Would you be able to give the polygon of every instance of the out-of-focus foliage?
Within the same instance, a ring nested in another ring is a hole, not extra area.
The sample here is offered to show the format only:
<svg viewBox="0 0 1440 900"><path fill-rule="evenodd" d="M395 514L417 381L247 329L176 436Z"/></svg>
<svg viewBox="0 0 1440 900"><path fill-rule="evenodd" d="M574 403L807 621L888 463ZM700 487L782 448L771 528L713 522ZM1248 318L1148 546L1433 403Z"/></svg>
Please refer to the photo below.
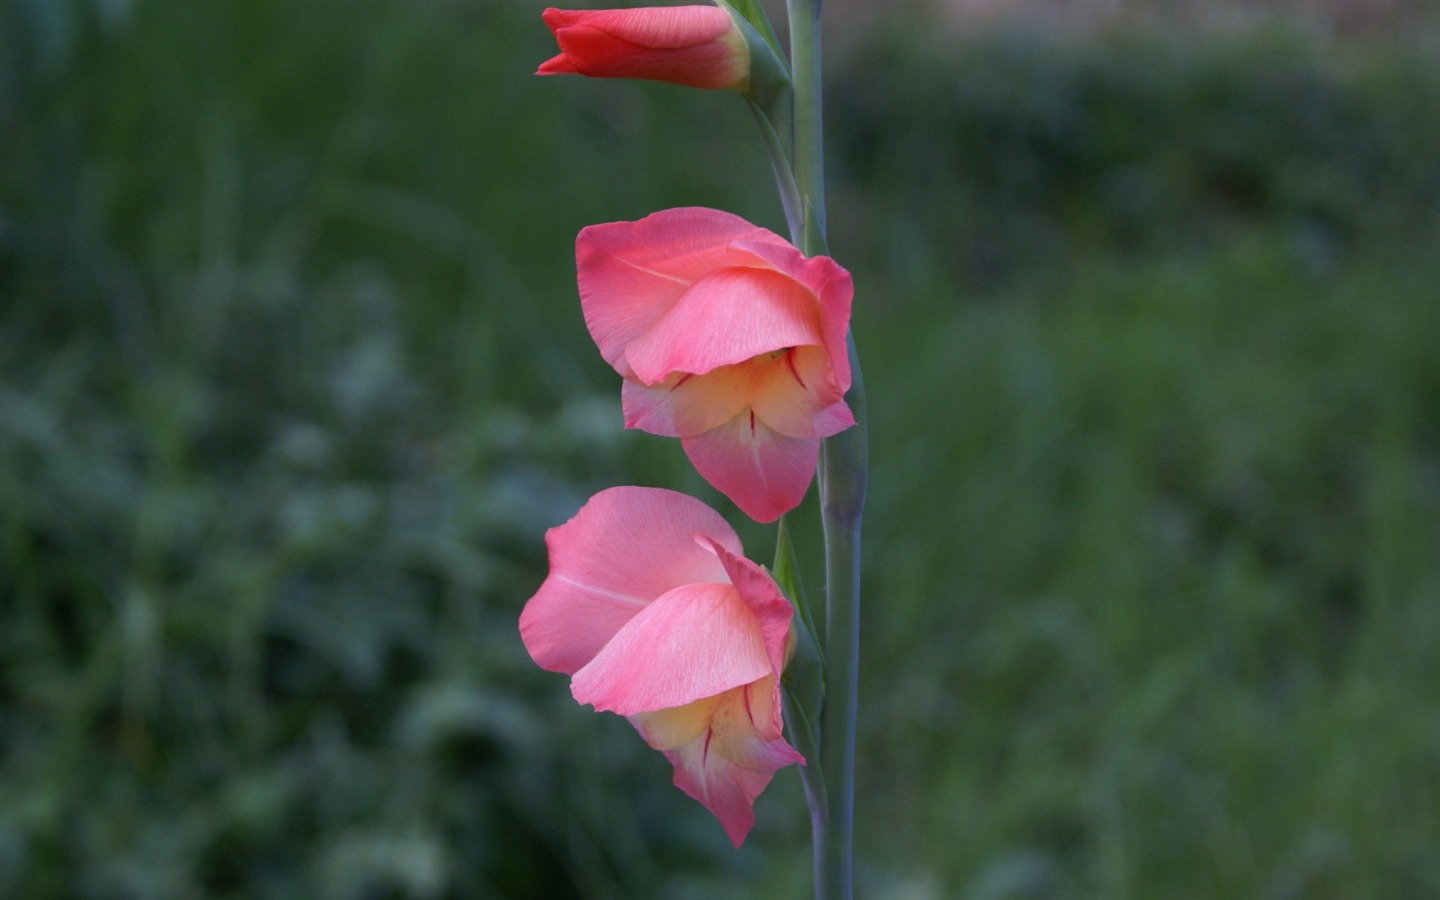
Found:
<svg viewBox="0 0 1440 900"><path fill-rule="evenodd" d="M580 226L687 204L714 205L779 228L765 163L735 98L646 84L533 78L549 39L530 3L15 0L0 18L0 897L801 897L808 881L807 823L796 778L782 777L760 803L758 830L739 854L623 721L576 708L561 677L535 670L519 644L514 619L544 572L543 534L599 487L625 482L686 488L740 518L691 474L674 443L621 432L615 378L588 343L575 299L570 245ZM1147 28L1067 36L1015 28L939 37L914 6L836 60L830 92L832 247L857 275L857 325L873 413L859 838L866 895L891 897L1403 897L1439 894L1440 684L1440 169L1440 67L1424 34L1346 45L1297 29L1179 36ZM765 560L769 531L747 527L747 547Z"/></svg>
<svg viewBox="0 0 1440 900"><path fill-rule="evenodd" d="M1440 65L1434 58L1435 34L1420 34L1410 46L1334 44L1277 23L1226 36L1198 36L1191 27L1102 30L1079 38L1065 31L996 28L963 38L919 44L898 19L886 19L887 27L856 51L831 88L839 175L868 189L858 198L867 214L853 220L862 228L875 217L913 221L925 234L896 238L908 245L961 251L944 262L979 287L1029 266L1053 264L1058 253L1155 252L1208 246L1244 224L1292 229L1320 265L1359 233L1434 227L1440 196L1440 170L1431 163L1440 140ZM855 242L874 251L877 243L858 233Z"/></svg>

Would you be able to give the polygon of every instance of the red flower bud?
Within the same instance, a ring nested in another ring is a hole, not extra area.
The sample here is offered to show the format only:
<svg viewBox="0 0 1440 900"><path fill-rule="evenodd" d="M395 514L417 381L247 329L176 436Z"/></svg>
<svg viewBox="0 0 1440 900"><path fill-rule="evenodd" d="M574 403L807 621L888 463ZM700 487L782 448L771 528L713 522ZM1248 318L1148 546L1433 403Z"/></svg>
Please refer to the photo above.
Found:
<svg viewBox="0 0 1440 900"><path fill-rule="evenodd" d="M546 9L542 18L552 32L562 52L541 65L536 74L579 74L588 76L648 79L707 89L745 89L749 80L750 58L747 43L726 10L709 6L683 6L585 11Z"/></svg>

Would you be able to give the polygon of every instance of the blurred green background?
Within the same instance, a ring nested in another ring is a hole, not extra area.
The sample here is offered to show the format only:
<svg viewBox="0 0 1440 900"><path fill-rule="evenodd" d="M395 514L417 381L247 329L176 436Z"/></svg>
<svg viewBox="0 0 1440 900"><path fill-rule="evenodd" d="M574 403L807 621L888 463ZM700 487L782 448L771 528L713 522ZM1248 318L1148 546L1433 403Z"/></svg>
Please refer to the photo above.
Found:
<svg viewBox="0 0 1440 900"><path fill-rule="evenodd" d="M784 771L758 805L758 826L738 853L623 720L577 707L563 677L537 670L518 643L517 613L545 573L542 535L600 487L631 482L682 488L743 519L691 472L674 442L621 430L616 379L586 337L575 294L572 239L580 227L680 205L712 205L781 228L764 158L739 100L662 85L531 76L553 49L535 3L476 0L3 0L0 4L0 898L783 898L808 894L808 824L797 777ZM1418 898L1440 896L1440 17L1434 2L832 2L828 4L831 248L857 277L856 329L871 396L873 472L867 531L858 835L861 896L881 898ZM751 555L769 562L770 530L741 527Z"/></svg>

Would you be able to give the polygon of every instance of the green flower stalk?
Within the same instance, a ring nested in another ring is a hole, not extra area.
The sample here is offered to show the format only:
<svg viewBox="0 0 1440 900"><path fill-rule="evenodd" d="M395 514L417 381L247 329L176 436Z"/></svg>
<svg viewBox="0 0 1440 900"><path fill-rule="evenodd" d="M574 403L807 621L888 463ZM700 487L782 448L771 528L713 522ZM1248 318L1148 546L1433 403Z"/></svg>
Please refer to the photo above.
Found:
<svg viewBox="0 0 1440 900"><path fill-rule="evenodd" d="M852 333L848 339L853 383L846 399L858 424L824 441L819 473L821 507L825 546L826 599L825 636L826 695L821 720L821 759L828 802L828 821L824 834L816 834L816 898L848 900L853 896L853 842L855 750L858 710L858 683L861 519L866 491L868 456L864 417L864 393ZM825 231L825 206L820 23L822 0L788 0L793 88L793 150L796 181L806 210L802 250L810 255L828 253Z"/></svg>
<svg viewBox="0 0 1440 900"><path fill-rule="evenodd" d="M868 456L863 385L852 332L847 337L852 382L844 399L854 414L856 425L823 441L819 470L819 484L825 552L826 597L823 636L818 636L823 700L818 719L819 766L813 761L804 774L811 811L815 859L815 895L818 900L849 900L853 895L854 774L858 705L861 523L867 483ZM821 56L821 0L788 0L791 71L789 96L771 94L771 115L779 117L788 111L791 128L788 154L758 102L751 101L775 170L777 185L794 241L806 255L827 255ZM777 560L790 553L782 519ZM808 719L801 714L791 716L792 729L814 722L814 712ZM791 706L805 707L803 698L791 698Z"/></svg>

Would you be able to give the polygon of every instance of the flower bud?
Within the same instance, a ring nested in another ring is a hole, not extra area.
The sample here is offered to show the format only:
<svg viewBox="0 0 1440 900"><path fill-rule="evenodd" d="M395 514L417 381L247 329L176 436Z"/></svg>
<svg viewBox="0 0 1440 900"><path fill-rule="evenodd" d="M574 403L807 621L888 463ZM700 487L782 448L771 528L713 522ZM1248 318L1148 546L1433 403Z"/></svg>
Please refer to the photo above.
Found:
<svg viewBox="0 0 1440 900"><path fill-rule="evenodd" d="M649 79L698 88L747 90L750 74L750 52L748 44L729 13L715 6L679 6L587 11L546 9L542 18L553 34L562 52L541 65L536 74L579 74L592 77Z"/></svg>

